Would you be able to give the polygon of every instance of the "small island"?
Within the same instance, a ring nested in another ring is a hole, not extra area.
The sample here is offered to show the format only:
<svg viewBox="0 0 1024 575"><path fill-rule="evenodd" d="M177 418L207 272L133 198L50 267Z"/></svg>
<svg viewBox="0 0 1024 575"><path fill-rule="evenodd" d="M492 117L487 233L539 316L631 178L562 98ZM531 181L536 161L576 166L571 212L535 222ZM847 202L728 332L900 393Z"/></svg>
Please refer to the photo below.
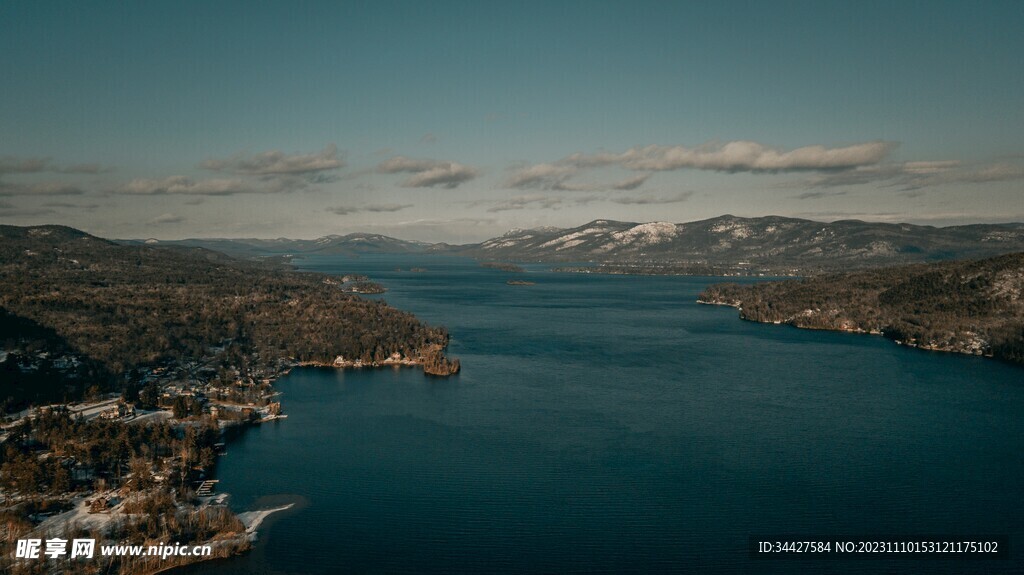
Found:
<svg viewBox="0 0 1024 575"><path fill-rule="evenodd" d="M483 262L479 265L484 268L495 269L501 271L515 273L523 273L525 270L520 266L506 262Z"/></svg>

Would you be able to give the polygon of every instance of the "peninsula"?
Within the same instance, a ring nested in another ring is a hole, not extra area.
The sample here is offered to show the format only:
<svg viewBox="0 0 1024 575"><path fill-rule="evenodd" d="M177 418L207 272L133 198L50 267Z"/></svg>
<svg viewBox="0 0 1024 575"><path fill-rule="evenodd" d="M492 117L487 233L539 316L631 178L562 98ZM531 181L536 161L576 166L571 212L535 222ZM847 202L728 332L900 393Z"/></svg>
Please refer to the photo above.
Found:
<svg viewBox="0 0 1024 575"><path fill-rule="evenodd" d="M521 273L525 271L521 266L507 262L494 262L486 261L481 263L481 267L507 272L517 273Z"/></svg>
<svg viewBox="0 0 1024 575"><path fill-rule="evenodd" d="M65 226L0 227L0 388L3 392L0 464L0 513L8 528L0 547L0 572L28 565L11 563L18 538L93 536L101 541L156 540L211 546L218 557L246 550L253 536L253 522L242 521L229 510L212 477L224 428L285 418L272 383L295 366L319 365L337 368L412 366L436 377L458 373L460 362L444 356L449 334L385 303L354 296L347 291L376 292L366 276L335 276L293 271L276 261L241 261L207 249L180 246L120 245ZM202 557L177 558L172 562L123 557L103 566L109 571L148 573ZM95 572L96 565L75 562L66 572Z"/></svg>
<svg viewBox="0 0 1024 575"><path fill-rule="evenodd" d="M1016 363L1024 362L1024 252L984 259L913 265L747 285L718 284L708 287L699 296L699 303L738 307L742 319L807 328L878 334L901 344L931 350L989 356Z"/></svg>

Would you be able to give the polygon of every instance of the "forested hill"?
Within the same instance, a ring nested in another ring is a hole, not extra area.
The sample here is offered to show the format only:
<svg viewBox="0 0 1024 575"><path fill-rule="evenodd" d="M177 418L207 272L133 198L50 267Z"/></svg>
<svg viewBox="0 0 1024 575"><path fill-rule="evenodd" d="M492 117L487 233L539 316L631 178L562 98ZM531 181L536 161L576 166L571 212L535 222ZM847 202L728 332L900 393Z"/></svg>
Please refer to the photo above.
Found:
<svg viewBox="0 0 1024 575"><path fill-rule="evenodd" d="M368 361L383 360L396 352L408 359L437 358L448 341L446 330L425 325L412 315L373 301L343 293L334 280L319 274L294 272L250 262L244 262L201 248L167 248L142 245L121 245L63 226L14 227L0 225L0 307L47 330L86 357L97 361L114 373L163 360L199 357L227 341L248 361L258 356L264 363L290 357L297 361L330 362L338 355Z"/></svg>
<svg viewBox="0 0 1024 575"><path fill-rule="evenodd" d="M739 307L742 318L762 322L784 323L803 328L881 333L900 343L928 349L993 356L1018 363L1024 362L1024 252L985 259L915 265L750 285L722 284L710 286L700 296L700 302Z"/></svg>

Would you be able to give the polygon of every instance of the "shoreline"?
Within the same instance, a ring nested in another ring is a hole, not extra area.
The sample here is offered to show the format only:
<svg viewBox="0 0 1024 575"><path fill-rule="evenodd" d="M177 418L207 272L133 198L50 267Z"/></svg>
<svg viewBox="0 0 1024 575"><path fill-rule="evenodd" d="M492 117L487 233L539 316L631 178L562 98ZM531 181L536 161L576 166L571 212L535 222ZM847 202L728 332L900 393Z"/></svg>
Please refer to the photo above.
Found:
<svg viewBox="0 0 1024 575"><path fill-rule="evenodd" d="M246 528L245 532L250 539L250 541L254 541L258 536L257 530L266 519L273 514L293 508L296 503L290 503L273 508L247 511L236 514L238 518Z"/></svg>
<svg viewBox="0 0 1024 575"><path fill-rule="evenodd" d="M750 318L744 315L742 308L742 302L711 301L696 299L697 304L734 308L738 310L740 320L754 323L770 325L786 325L792 328L813 331L821 331L867 335L880 336L900 346L927 351L996 359L991 351L987 352L965 350L949 347L923 345L916 342L899 340L888 337L883 330L866 330L862 328L836 328L803 326L795 324L791 319L774 321L764 321Z"/></svg>
<svg viewBox="0 0 1024 575"><path fill-rule="evenodd" d="M296 367L310 367L344 369L364 369L390 367L420 367L424 365L424 360L408 359L394 360L390 358L382 361L363 362L362 360L354 360L336 359L332 362L314 360L297 362L293 365Z"/></svg>
<svg viewBox="0 0 1024 575"><path fill-rule="evenodd" d="M436 356L415 358L397 358L393 356L380 361L365 362L360 359L352 360L339 356L332 362L316 360L296 362L291 365L295 367L308 367L342 369L377 369L389 367L417 367L422 369L425 375L446 377L459 373L461 366L459 359L450 360L439 351Z"/></svg>

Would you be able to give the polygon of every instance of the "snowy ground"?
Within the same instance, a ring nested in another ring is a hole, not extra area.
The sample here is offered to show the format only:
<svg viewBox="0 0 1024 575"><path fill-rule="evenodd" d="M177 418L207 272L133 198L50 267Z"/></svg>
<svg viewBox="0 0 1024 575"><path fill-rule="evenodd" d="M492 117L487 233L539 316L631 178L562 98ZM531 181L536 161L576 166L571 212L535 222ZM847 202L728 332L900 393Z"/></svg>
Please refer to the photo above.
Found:
<svg viewBox="0 0 1024 575"><path fill-rule="evenodd" d="M249 511L241 513L238 516L246 527L246 532L252 534L268 516L276 512L283 511L291 508L295 504L289 503L289 504L274 508L261 510Z"/></svg>
<svg viewBox="0 0 1024 575"><path fill-rule="evenodd" d="M122 516L121 509L124 504L124 500L106 511L98 513L90 513L88 501L93 499L98 495L94 495L87 498L76 498L74 508L66 512L48 518L38 525L33 533L42 537L57 536L66 533L68 526L74 525L91 530L95 528L101 530L105 529L110 522L116 518ZM116 492L112 491L101 495L108 496L114 496Z"/></svg>

